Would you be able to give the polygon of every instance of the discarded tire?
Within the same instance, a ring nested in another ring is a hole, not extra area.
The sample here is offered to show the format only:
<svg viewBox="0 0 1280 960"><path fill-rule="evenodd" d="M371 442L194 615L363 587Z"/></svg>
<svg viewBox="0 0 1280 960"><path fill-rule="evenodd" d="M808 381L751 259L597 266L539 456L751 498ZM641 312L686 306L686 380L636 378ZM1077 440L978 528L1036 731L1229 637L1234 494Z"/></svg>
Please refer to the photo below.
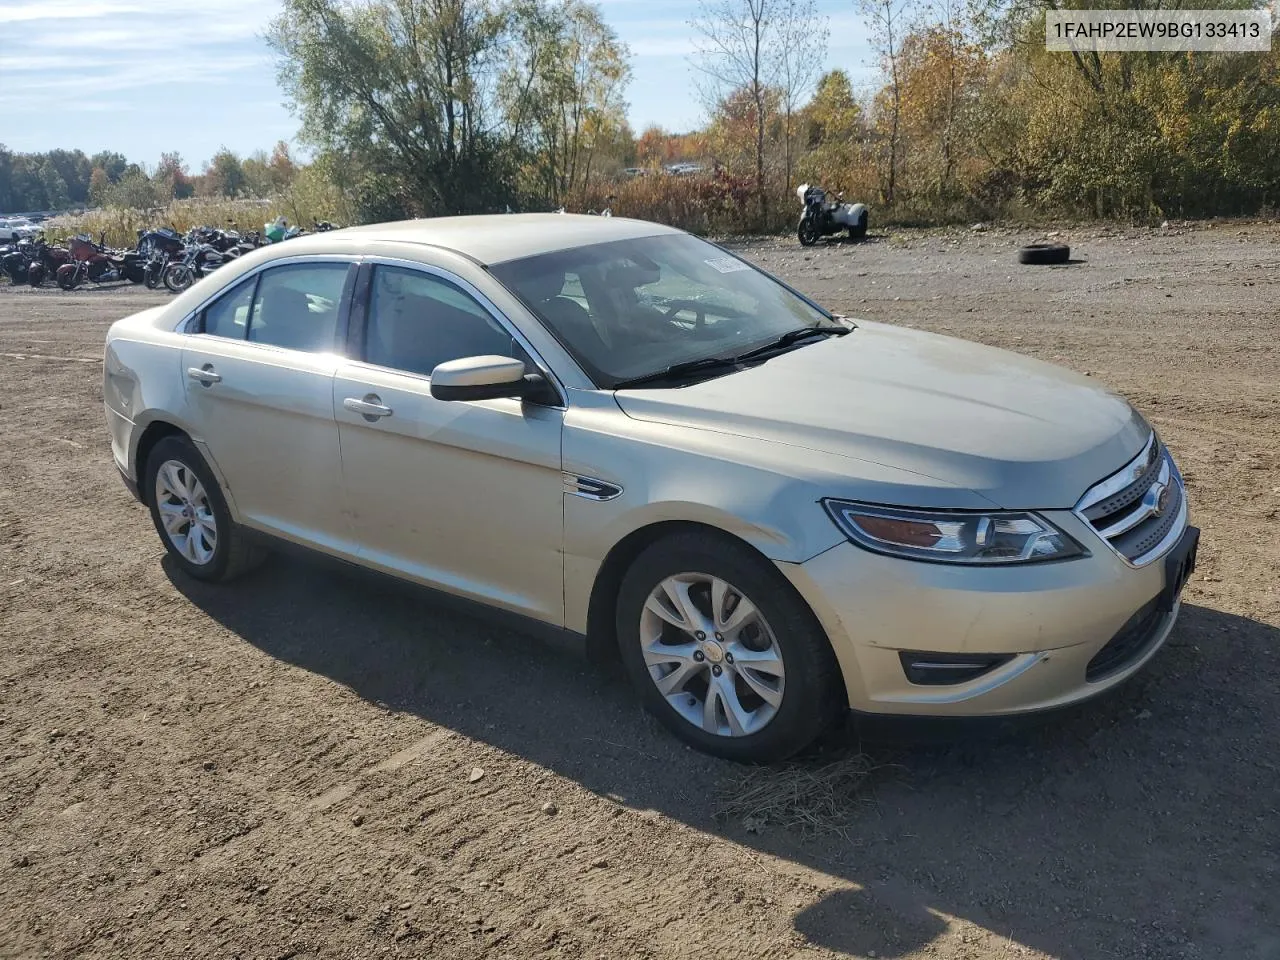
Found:
<svg viewBox="0 0 1280 960"><path fill-rule="evenodd" d="M1032 244L1020 248L1018 252L1018 260L1020 264L1037 265L1047 265L1068 263L1071 248L1065 244Z"/></svg>

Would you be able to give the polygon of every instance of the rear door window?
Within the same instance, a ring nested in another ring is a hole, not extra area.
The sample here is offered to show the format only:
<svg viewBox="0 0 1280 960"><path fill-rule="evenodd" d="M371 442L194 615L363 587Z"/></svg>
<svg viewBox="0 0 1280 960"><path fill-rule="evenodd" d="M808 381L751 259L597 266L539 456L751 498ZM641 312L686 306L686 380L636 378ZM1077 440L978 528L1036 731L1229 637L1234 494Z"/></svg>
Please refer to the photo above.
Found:
<svg viewBox="0 0 1280 960"><path fill-rule="evenodd" d="M312 352L327 352L335 349L337 326L343 291L349 268L347 263L322 262L287 265L265 271L260 279L249 320L248 337L250 341L290 349Z"/></svg>
<svg viewBox="0 0 1280 960"><path fill-rule="evenodd" d="M202 331L209 335L241 340L245 339L251 306L258 278L256 276L242 283L207 307L203 312Z"/></svg>
<svg viewBox="0 0 1280 960"><path fill-rule="evenodd" d="M335 349L338 320L350 265L344 262L326 261L285 265L269 269L242 282L210 304L202 313L200 329L204 334L309 352L328 352Z"/></svg>

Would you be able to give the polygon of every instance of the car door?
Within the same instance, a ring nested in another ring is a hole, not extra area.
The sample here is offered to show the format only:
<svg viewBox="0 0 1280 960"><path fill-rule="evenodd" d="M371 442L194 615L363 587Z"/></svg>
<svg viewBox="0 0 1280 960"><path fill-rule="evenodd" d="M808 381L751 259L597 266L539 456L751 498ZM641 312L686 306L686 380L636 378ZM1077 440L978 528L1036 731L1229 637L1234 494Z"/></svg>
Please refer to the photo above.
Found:
<svg viewBox="0 0 1280 960"><path fill-rule="evenodd" d="M201 310L196 319L196 330L183 348L182 369L186 380L188 419L225 483L243 523L288 539L344 554L354 549L342 510L341 462L331 383L339 361L338 344L345 342L345 318L356 266L345 258L317 258L275 265L250 276Z"/></svg>
<svg viewBox="0 0 1280 960"><path fill-rule="evenodd" d="M477 289L446 272L420 265L377 263L363 266L349 352L355 358L341 363L334 380L334 404L339 426L346 504L364 562L452 592L556 624L563 623L561 435L564 409L513 399L459 402L436 401L430 394L430 373L439 362L477 355L518 356L537 369L532 356L513 337L512 329Z"/></svg>

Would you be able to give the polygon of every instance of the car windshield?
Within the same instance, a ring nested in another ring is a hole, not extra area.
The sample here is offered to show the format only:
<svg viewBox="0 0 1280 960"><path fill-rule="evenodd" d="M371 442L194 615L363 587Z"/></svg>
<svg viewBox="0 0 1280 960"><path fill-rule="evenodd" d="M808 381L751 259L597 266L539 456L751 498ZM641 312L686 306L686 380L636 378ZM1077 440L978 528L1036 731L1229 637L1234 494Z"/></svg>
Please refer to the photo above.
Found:
<svg viewBox="0 0 1280 960"><path fill-rule="evenodd" d="M518 296L561 341L598 386L610 389L625 381L647 377L673 366L713 357L735 356L778 339L781 335L823 324L830 316L757 269L712 244L682 233L588 245L493 265L491 273Z"/></svg>

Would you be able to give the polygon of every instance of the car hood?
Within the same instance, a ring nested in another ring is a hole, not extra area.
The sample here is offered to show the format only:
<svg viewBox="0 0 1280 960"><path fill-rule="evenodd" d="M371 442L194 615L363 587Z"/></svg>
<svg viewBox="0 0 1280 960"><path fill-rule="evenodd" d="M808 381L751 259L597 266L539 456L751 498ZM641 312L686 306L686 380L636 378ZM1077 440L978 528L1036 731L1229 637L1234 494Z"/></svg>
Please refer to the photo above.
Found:
<svg viewBox="0 0 1280 960"><path fill-rule="evenodd" d="M950 337L860 321L855 332L792 350L745 371L679 388L617 391L616 400L626 415L636 419L742 437L745 445L763 441L794 446L801 467L804 449L908 471L969 490L995 505L1010 509L1070 508L1092 484L1117 470L1142 449L1151 428L1127 402L1089 379L1048 363ZM848 491L832 491L832 495L856 497L858 465L850 462Z"/></svg>

